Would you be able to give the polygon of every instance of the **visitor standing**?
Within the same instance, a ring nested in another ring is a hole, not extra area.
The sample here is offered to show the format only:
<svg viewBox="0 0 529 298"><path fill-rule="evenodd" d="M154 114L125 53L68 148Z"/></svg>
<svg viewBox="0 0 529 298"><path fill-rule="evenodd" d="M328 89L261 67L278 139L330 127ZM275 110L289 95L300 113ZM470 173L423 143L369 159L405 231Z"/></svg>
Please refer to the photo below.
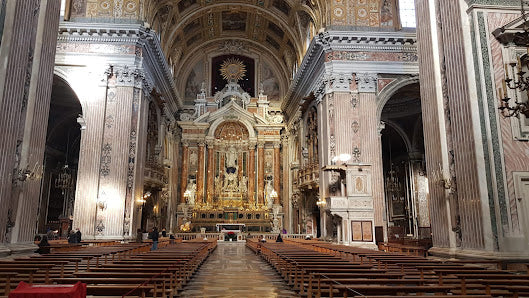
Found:
<svg viewBox="0 0 529 298"><path fill-rule="evenodd" d="M154 227L152 232L151 233L151 238L153 242L152 249L150 250L157 250L158 243L159 237L159 233L157 227Z"/></svg>
<svg viewBox="0 0 529 298"><path fill-rule="evenodd" d="M141 229L139 228L137 229L136 238L136 242L138 243L142 243L143 241L143 233Z"/></svg>

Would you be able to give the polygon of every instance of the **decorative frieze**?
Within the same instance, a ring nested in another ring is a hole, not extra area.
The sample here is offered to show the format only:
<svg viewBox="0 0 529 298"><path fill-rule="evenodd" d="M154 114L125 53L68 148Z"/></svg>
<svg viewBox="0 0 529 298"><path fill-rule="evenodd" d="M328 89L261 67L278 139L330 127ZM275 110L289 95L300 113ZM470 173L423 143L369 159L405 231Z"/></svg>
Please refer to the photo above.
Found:
<svg viewBox="0 0 529 298"><path fill-rule="evenodd" d="M357 73L356 76L356 81L358 89L358 92L371 93L372 93L376 92L377 82L377 74L373 73Z"/></svg>

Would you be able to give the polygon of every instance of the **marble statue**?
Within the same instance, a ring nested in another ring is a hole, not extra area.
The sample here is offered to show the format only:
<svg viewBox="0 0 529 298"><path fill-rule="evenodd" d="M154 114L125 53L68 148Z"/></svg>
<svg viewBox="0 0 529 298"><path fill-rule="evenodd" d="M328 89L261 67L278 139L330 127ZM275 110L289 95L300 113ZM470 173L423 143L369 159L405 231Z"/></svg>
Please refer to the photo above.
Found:
<svg viewBox="0 0 529 298"><path fill-rule="evenodd" d="M234 147L230 147L226 153L226 167L236 167L237 153L235 148Z"/></svg>
<svg viewBox="0 0 529 298"><path fill-rule="evenodd" d="M224 184L224 191L226 191L237 192L238 190L237 178L237 174L235 173L227 173L225 177Z"/></svg>
<svg viewBox="0 0 529 298"><path fill-rule="evenodd" d="M248 180L246 176L242 176L240 181L239 182L239 191L242 193L247 193L247 180Z"/></svg>
<svg viewBox="0 0 529 298"><path fill-rule="evenodd" d="M195 202L196 185L194 181L191 181L187 188L190 192L190 196L187 199L188 204L190 205L194 205L195 203Z"/></svg>
<svg viewBox="0 0 529 298"><path fill-rule="evenodd" d="M273 199L271 196L271 194L273 190L272 181L270 180L269 179L266 183L265 191L266 199L266 204L268 208L272 208L273 204Z"/></svg>

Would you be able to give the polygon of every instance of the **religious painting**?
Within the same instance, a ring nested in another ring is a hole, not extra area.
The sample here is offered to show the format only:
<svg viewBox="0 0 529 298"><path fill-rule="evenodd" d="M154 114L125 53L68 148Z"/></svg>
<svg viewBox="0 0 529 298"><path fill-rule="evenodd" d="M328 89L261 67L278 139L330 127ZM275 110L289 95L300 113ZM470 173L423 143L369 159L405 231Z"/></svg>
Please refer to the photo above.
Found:
<svg viewBox="0 0 529 298"><path fill-rule="evenodd" d="M222 14L222 30L225 31L246 31L246 24L247 16L246 12L237 12L223 11Z"/></svg>
<svg viewBox="0 0 529 298"><path fill-rule="evenodd" d="M395 0L382 0L382 4L380 12L380 26L382 26L389 27L394 25L393 18L394 20L394 6L392 2Z"/></svg>
<svg viewBox="0 0 529 298"><path fill-rule="evenodd" d="M205 80L204 69L204 64L203 60L198 61L192 69L187 78L185 89L185 100L189 102L193 102L196 98L197 94L201 93L200 92L201 86Z"/></svg>
<svg viewBox="0 0 529 298"><path fill-rule="evenodd" d="M396 219L400 219L404 218L406 214L405 213L405 198L402 196L398 196L394 194L390 197L390 214L391 220Z"/></svg>
<svg viewBox="0 0 529 298"><path fill-rule="evenodd" d="M73 0L72 4L71 5L71 17L82 17L86 16L86 9L87 3L86 5L86 0Z"/></svg>
<svg viewBox="0 0 529 298"><path fill-rule="evenodd" d="M265 96L266 94L269 101L278 101L280 98L280 91L279 82L272 69L267 63L263 63L261 67L261 76L262 90Z"/></svg>

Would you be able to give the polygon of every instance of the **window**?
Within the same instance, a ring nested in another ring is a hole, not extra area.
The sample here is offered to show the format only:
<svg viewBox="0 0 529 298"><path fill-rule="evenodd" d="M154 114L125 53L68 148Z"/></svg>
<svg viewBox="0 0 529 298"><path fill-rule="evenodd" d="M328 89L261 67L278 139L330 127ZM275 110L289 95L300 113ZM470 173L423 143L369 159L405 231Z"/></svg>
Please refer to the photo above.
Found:
<svg viewBox="0 0 529 298"><path fill-rule="evenodd" d="M66 0L61 0L60 16L63 17L64 17L65 13Z"/></svg>
<svg viewBox="0 0 529 298"><path fill-rule="evenodd" d="M414 4L415 0L399 0L400 18L402 27L405 28L416 28L415 8Z"/></svg>

